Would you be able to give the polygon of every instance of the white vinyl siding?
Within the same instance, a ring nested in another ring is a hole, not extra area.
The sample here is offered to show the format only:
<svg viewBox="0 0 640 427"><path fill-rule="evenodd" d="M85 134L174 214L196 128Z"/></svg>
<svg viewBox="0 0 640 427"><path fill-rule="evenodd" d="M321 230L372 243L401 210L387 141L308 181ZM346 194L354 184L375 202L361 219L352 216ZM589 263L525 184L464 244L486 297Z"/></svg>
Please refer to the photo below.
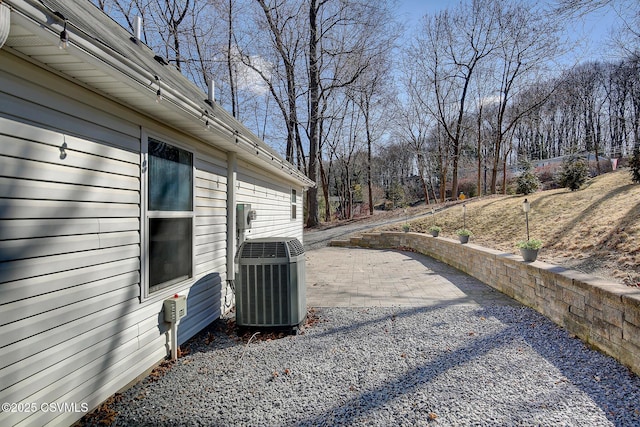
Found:
<svg viewBox="0 0 640 427"><path fill-rule="evenodd" d="M195 177L195 235L194 244L195 282L190 288L187 300L189 316L180 322L178 336L179 342L185 341L220 316L224 305L225 291L222 284L226 281L225 273L226 266L226 170L221 161L196 153L195 164L196 168Z"/></svg>
<svg viewBox="0 0 640 427"><path fill-rule="evenodd" d="M297 237L302 243L303 239L301 223L302 213L301 209L302 203L302 190L298 189L297 203L298 221L291 220L291 184L277 181L270 177L259 173L247 165L242 165L238 173L237 194L237 203L250 203L252 210L256 210L257 215L246 235L247 238L255 238L276 236L283 237Z"/></svg>
<svg viewBox="0 0 640 427"><path fill-rule="evenodd" d="M140 305L140 127L72 99L59 96L43 87L33 91L32 84L8 77L4 68L0 73L0 171L0 209L3 213L0 223L0 367L0 400L4 402L51 402L60 401L87 402L92 408L166 356L165 337L157 321L162 304ZM4 413L0 414L0 425L12 425L20 421L32 425L72 423L79 414L35 413ZM6 90L21 94L38 93L33 102L12 97ZM47 82L43 74L42 85L56 88L60 81ZM39 106L40 101L57 106L58 111ZM146 320L151 318L155 326L143 331Z"/></svg>
<svg viewBox="0 0 640 427"><path fill-rule="evenodd" d="M196 277L211 271L224 271L226 267L226 226L227 222L226 209L226 197L227 187L226 168L221 164L206 160L201 157L196 157L195 204L195 248L194 252L196 268L195 273Z"/></svg>
<svg viewBox="0 0 640 427"><path fill-rule="evenodd" d="M0 210L4 213L0 222L0 309L3 314L0 318L0 400L4 402L49 402L65 400L65 396L75 396L77 402L87 401L94 391L99 391L102 400L106 391L102 386L117 377L116 367L121 360L129 359L127 369L137 365L147 352L157 353L156 349L138 350L136 322L127 316L139 309L140 257L140 181L139 154L121 147L140 146L135 135L120 132L133 129L125 123L116 130L95 124L87 125L77 116L49 111L41 118L36 115L40 108L34 107L29 113L30 122L21 123L8 116L0 117ZM12 425L20 418L31 424L44 424L61 414L41 413L33 414L0 413L0 425ZM86 128L99 128L97 139L80 138L74 131ZM37 123L39 121L68 124L70 132L64 133ZM7 101L10 96L2 93L2 100ZM65 104L67 100L59 98L58 104ZM108 144L99 140L103 137L108 138ZM82 106L73 111L84 111Z"/></svg>

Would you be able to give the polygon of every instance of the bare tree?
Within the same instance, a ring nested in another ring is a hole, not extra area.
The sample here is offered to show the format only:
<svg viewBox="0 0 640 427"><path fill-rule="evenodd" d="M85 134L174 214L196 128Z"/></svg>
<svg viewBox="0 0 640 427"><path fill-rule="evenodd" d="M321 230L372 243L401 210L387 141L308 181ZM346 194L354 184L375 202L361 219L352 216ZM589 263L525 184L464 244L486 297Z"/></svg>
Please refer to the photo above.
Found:
<svg viewBox="0 0 640 427"><path fill-rule="evenodd" d="M495 0L473 0L466 4L461 4L457 9L445 10L432 17L425 17L424 32L417 40L416 62L421 65L428 80L421 91L429 90L435 94L434 103L424 103L424 107L438 122L442 130L447 137L451 148L452 170L452 197L456 197L458 190L458 173L460 150L464 133L463 122L469 101L470 89L474 75L481 62L496 48L497 6ZM441 182L440 193L441 202L446 199L445 186Z"/></svg>
<svg viewBox="0 0 640 427"><path fill-rule="evenodd" d="M536 99L520 100L517 105L513 102L517 95L531 87L550 60L558 54L558 29L555 25L556 21L546 18L545 12L524 3L504 4L498 2L496 13L497 25L500 31L496 47L492 52L490 57L496 79L496 92L497 114L492 118L495 122L494 130L493 164L491 182L491 192L496 193L498 162L502 162L503 176L502 191L506 194L506 163L512 147L507 137L512 134L515 126L521 118L547 100L554 88L550 88L546 94L539 94Z"/></svg>
<svg viewBox="0 0 640 427"><path fill-rule="evenodd" d="M304 48L300 41L305 28L304 23L299 17L303 6L294 1L271 2L267 3L267 0L256 0L263 13L267 30L270 35L271 46L277 54L277 62L266 69L266 65L263 60L264 55L252 55L245 50L242 54L244 64L252 68L266 83L284 118L287 131L286 159L293 163L297 160L299 168L306 169L304 152L299 130L298 109L297 103L299 86L297 82L297 61L301 58ZM255 45L255 38L251 43ZM281 64L283 71L279 70Z"/></svg>
<svg viewBox="0 0 640 427"><path fill-rule="evenodd" d="M163 50L165 58L168 62L174 63L177 69L181 70L184 59L183 58L181 48L181 43L184 38L188 36L188 29L183 28L182 24L191 7L191 0L182 1L170 0L151 0L148 6L150 10L146 17L152 24L157 36L161 39L161 45L155 47Z"/></svg>
<svg viewBox="0 0 640 427"><path fill-rule="evenodd" d="M392 47L390 38L389 43L371 59L372 65L365 70L351 94L357 104L364 119L364 125L366 137L367 157L366 178L367 182L369 205L369 214L373 215L374 208L372 174L372 157L373 145L380 137L388 120L393 114L389 109L384 107L393 105L393 100L390 94L389 83L392 71L389 56Z"/></svg>
<svg viewBox="0 0 640 427"><path fill-rule="evenodd" d="M640 3L636 0L557 0L556 13L568 19L573 19L576 17L582 17L592 12L606 10L613 10L618 17L617 24L617 28L613 29L612 41L623 54L632 58L640 55L639 45L640 37Z"/></svg>
<svg viewBox="0 0 640 427"><path fill-rule="evenodd" d="M309 141L309 167L307 176L313 181L317 181L317 168L319 153L319 103L320 77L319 54L318 52L321 38L321 33L318 28L319 24L319 16L320 8L327 3L328 0L310 0L309 5L309 51L308 55L309 73L309 123L308 127ZM311 227L319 225L317 193L317 189L313 187L308 190L307 205L307 226Z"/></svg>
<svg viewBox="0 0 640 427"><path fill-rule="evenodd" d="M428 138L430 131L433 126L433 119L422 109L419 101L413 96L409 96L404 103L396 106L398 126L396 131L399 139L405 140L411 152L415 155L417 167L423 194L426 203L429 204L430 200L428 188L428 179L427 164ZM407 92L411 93L415 81L410 69L408 68L404 83Z"/></svg>
<svg viewBox="0 0 640 427"><path fill-rule="evenodd" d="M237 52L237 44L234 26L234 22L236 10L236 2L233 0L228 0L221 4L226 27L226 47L225 56L227 69L227 73L229 85L231 109L233 117L239 117L239 112L236 75L236 56L233 52Z"/></svg>
<svg viewBox="0 0 640 427"><path fill-rule="evenodd" d="M309 147L308 177L316 182L318 166L323 151L322 130L324 118L323 112L327 110L326 103L333 98L334 91L343 91L357 83L372 64L375 58L388 51L388 41L392 39L393 33L388 26L389 14L387 2L371 2L364 0L309 0L309 36L308 67L309 83L308 90L309 114L307 128ZM319 223L318 212L317 189L312 187L308 192L307 203L307 226L311 227Z"/></svg>

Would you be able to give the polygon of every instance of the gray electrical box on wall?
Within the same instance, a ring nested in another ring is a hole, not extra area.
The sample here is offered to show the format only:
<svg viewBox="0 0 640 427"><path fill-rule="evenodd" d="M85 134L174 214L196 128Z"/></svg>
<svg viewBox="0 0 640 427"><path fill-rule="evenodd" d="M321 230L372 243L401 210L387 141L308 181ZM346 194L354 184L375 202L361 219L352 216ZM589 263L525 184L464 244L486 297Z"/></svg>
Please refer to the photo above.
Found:
<svg viewBox="0 0 640 427"><path fill-rule="evenodd" d="M251 209L251 204L238 204L236 208L236 212L237 230L243 231L251 228L252 221L256 219L256 211Z"/></svg>
<svg viewBox="0 0 640 427"><path fill-rule="evenodd" d="M179 320L187 315L187 311L186 296L176 294L175 296L164 301L164 318L165 322L175 323Z"/></svg>

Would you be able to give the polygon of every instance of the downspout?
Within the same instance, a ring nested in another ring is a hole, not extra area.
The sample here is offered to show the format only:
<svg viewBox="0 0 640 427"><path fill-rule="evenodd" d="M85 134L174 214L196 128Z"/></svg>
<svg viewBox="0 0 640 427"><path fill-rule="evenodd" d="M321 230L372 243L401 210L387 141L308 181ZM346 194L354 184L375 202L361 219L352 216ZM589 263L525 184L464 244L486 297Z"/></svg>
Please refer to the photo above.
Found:
<svg viewBox="0 0 640 427"><path fill-rule="evenodd" d="M226 201L227 215L227 234L226 239L227 247L226 260L227 264L226 269L227 289L230 288L235 292L235 266L236 240L236 196L237 166L237 156L235 152L229 152L227 155L227 197ZM235 301L228 302L225 295L225 307L230 308Z"/></svg>

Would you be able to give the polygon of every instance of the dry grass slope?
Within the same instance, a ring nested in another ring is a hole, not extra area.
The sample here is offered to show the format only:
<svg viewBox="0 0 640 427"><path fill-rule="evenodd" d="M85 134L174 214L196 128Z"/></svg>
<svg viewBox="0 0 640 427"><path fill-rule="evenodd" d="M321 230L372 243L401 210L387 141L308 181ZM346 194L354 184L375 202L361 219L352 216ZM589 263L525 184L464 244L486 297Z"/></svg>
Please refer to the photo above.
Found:
<svg viewBox="0 0 640 427"><path fill-rule="evenodd" d="M540 192L526 196L530 203L529 224L531 238L541 239L544 243L539 255L539 260L568 267L630 285L637 285L640 281L640 185L632 184L628 170L621 170L590 179L580 190L573 192L563 189ZM466 226L473 232L472 243L517 254L516 241L526 240L526 223L522 206L525 196L518 195L473 199L466 201ZM441 235L456 238L455 231L463 226L463 211L460 204L420 220L411 222L411 231L428 232L428 228L434 224L442 227ZM401 225L384 228L399 230Z"/></svg>

